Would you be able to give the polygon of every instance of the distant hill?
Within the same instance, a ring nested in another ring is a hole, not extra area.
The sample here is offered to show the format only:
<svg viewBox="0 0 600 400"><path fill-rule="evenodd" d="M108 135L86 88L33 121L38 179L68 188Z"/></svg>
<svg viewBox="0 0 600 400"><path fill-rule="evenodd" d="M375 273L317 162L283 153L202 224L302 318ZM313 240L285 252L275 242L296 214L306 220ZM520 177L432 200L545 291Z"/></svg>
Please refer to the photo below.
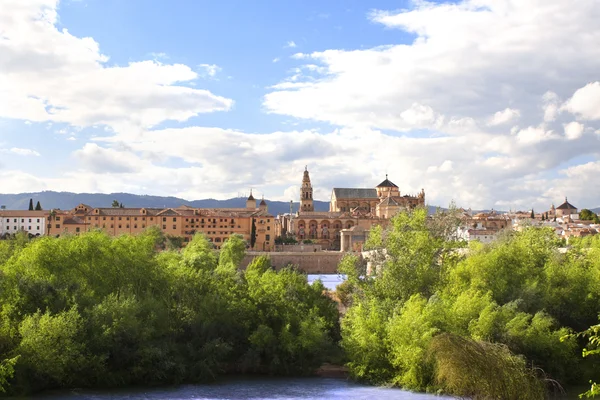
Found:
<svg viewBox="0 0 600 400"><path fill-rule="evenodd" d="M108 194L92 193L81 193L44 191L40 192L13 194L0 194L0 205L12 210L24 210L28 209L30 199L33 199L34 206L38 200L44 210L56 209L69 210L82 203L94 207L111 207L113 200L117 200L126 207L136 208L142 207L174 208L184 205L200 208L245 208L246 198L241 197L223 200L207 199L190 201L175 197L169 197L131 194L127 193L112 193ZM274 215L289 213L289 202L264 200L268 203L269 212ZM329 202L314 200L315 211L329 211ZM437 207L430 205L428 210L430 214L435 213ZM300 203L294 202L294 212L298 210Z"/></svg>
<svg viewBox="0 0 600 400"><path fill-rule="evenodd" d="M4 206L8 209L23 210L28 209L29 199L33 199L34 206L39 200L43 210L56 209L69 210L82 203L95 207L111 207L113 200L117 200L126 207L146 207L173 208L183 205L200 208L244 208L246 203L246 198L233 198L225 200L207 199L190 201L174 197L168 197L130 194L126 193L120 193L100 194L45 191L41 192L13 194L0 194L0 206ZM269 212L275 215L289 212L290 207L289 202L264 200L268 203ZM329 202L314 201L315 211L329 211ZM295 202L294 211L298 210L299 203Z"/></svg>
<svg viewBox="0 0 600 400"><path fill-rule="evenodd" d="M591 211L597 214L600 213L600 207L595 207L597 208L590 209Z"/></svg>

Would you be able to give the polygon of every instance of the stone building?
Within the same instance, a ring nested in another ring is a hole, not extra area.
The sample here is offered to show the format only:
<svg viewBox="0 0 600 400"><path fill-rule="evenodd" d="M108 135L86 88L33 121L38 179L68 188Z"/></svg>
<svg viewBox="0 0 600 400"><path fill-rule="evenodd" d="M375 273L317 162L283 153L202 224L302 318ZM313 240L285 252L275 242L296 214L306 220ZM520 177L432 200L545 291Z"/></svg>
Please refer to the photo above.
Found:
<svg viewBox="0 0 600 400"><path fill-rule="evenodd" d="M566 197L565 198L565 202L559 206L555 209L556 217L562 217L569 216L573 214L578 214L578 211L576 207L569 203Z"/></svg>
<svg viewBox="0 0 600 400"><path fill-rule="evenodd" d="M407 208L411 209L420 205L424 206L425 193L423 189L417 196L406 195L402 196L397 185L390 181L386 173L386 179L374 188L333 188L330 203L330 212L351 212L355 210L365 213L371 213L377 216L385 219L390 218L402 209Z"/></svg>
<svg viewBox="0 0 600 400"><path fill-rule="evenodd" d="M19 232L25 232L32 236L41 236L45 234L46 230L46 219L47 211L25 210L8 210L2 209L0 212L0 238L9 235L13 235Z"/></svg>
<svg viewBox="0 0 600 400"><path fill-rule="evenodd" d="M377 225L384 225L399 211L425 205L425 194L423 190L416 196L401 195L398 186L391 182L388 177L375 188L333 188L329 211L314 211L313 196L313 188L310 179L309 171L305 167L300 190L300 206L297 214L289 214L278 218L277 231L278 235L291 235L300 241L309 239L326 249L348 251L360 251L365 240L372 226ZM347 240L342 240L343 234Z"/></svg>
<svg viewBox="0 0 600 400"><path fill-rule="evenodd" d="M166 234L183 237L186 243L197 233L203 233L218 249L231 234L239 234L250 244L253 221L255 226L256 238L254 249L262 251L271 251L274 245L275 233L275 217L269 214L266 202L262 200L258 208L254 198L251 193L246 203L247 208L196 208L185 206L174 208L101 208L81 204L69 211L54 210L49 213L47 222L48 234L54 235L71 234L77 234L95 229L99 229L113 236L124 234L138 234L153 226L158 228Z"/></svg>

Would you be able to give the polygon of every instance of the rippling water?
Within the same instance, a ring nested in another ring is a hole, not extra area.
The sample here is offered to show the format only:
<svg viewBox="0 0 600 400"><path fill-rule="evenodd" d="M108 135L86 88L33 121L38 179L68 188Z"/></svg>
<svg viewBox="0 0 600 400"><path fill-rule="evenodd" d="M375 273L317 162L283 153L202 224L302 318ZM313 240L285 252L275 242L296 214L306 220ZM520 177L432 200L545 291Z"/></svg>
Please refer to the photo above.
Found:
<svg viewBox="0 0 600 400"><path fill-rule="evenodd" d="M53 393L35 397L39 399L96 400L159 400L165 399L184 400L222 400L226 399L257 400L271 400L300 399L304 400L331 399L354 399L383 400L389 399L416 400L449 399L449 397L413 393L397 389L372 387L358 384L343 379L321 378L255 378L253 379L227 379L215 384L201 385L183 385L175 387L149 388L135 388L107 391L75 390L67 392Z"/></svg>

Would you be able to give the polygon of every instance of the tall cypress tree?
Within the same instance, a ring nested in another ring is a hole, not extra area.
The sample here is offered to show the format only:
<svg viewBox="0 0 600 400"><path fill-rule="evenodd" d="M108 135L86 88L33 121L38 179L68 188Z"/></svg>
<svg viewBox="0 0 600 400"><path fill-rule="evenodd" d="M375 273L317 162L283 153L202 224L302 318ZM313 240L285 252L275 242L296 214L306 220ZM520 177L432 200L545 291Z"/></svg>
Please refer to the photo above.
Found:
<svg viewBox="0 0 600 400"><path fill-rule="evenodd" d="M251 232L250 239L250 245L253 250L256 240L256 227L254 218L252 218Z"/></svg>
<svg viewBox="0 0 600 400"><path fill-rule="evenodd" d="M34 210L33 201L30 197L29 207L29 211L33 211Z"/></svg>
<svg viewBox="0 0 600 400"><path fill-rule="evenodd" d="M37 211L41 211L42 209L40 202L41 201L37 201L37 203L35 207L36 212Z"/></svg>

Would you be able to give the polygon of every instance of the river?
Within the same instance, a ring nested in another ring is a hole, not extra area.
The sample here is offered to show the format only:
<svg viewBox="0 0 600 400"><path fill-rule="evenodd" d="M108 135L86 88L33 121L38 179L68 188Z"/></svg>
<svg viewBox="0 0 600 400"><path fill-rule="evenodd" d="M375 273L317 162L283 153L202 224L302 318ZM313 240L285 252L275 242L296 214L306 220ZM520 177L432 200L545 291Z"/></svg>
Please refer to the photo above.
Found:
<svg viewBox="0 0 600 400"><path fill-rule="evenodd" d="M336 286L343 282L346 278L346 275L334 274L308 274L307 277L309 283L312 284L315 280L320 279L325 287L330 290L335 290Z"/></svg>
<svg viewBox="0 0 600 400"><path fill-rule="evenodd" d="M407 400L433 400L450 399L450 397L414 393L398 389L375 387L358 384L344 379L324 378L270 378L259 377L255 378L225 378L214 384L198 385L184 385L173 387L147 388L130 388L107 391L93 390L78 390L64 391L36 396L31 398L49 400L161 400L223 400L227 399L254 400L275 400L297 399L304 400L343 399L351 400L355 399L382 400L390 399Z"/></svg>

